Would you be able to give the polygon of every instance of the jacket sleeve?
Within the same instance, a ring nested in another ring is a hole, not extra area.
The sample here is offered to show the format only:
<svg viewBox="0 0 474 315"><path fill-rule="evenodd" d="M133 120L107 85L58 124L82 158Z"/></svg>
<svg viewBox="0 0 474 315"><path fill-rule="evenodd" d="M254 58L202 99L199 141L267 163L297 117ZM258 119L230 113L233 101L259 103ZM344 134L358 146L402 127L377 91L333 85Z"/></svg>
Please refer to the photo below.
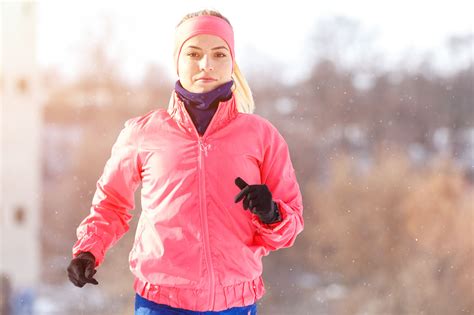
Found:
<svg viewBox="0 0 474 315"><path fill-rule="evenodd" d="M111 150L111 155L106 163L102 174L97 183L89 214L79 225L76 232L78 240L73 246L72 253L73 259L81 252L90 252L96 257L96 268L103 262L106 251L118 241L129 229L129 223L132 217L128 210L133 210L135 206L134 193L141 181L138 153L138 144L133 119L128 119L125 124Z"/></svg>
<svg viewBox="0 0 474 315"><path fill-rule="evenodd" d="M292 164L287 144L282 136L274 126L268 123L269 127L264 133L263 158L260 166L261 178L262 184L266 184L272 194L272 198L277 204L281 215L282 221L270 224L265 224L260 221L257 215L253 214L252 221L257 228L254 238L255 243L264 247L267 255L269 251L292 246L297 236L304 229L302 196L300 190Z"/></svg>

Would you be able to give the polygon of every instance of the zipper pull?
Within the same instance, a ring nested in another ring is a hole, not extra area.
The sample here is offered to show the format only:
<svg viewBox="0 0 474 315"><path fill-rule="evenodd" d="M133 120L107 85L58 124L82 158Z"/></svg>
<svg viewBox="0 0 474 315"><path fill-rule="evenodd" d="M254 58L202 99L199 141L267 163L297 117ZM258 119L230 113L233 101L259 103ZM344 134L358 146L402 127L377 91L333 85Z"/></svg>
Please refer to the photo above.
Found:
<svg viewBox="0 0 474 315"><path fill-rule="evenodd" d="M203 141L201 137L199 140L199 146L200 150L204 152L205 156L207 156L208 150L209 148L210 150L211 145L209 144L206 145Z"/></svg>

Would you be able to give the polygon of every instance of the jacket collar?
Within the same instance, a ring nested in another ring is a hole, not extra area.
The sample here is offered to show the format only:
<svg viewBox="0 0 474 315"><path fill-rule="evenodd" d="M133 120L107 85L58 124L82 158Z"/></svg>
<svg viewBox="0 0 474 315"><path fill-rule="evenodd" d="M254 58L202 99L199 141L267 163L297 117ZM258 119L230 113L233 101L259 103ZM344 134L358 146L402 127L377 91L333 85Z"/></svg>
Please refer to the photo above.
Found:
<svg viewBox="0 0 474 315"><path fill-rule="evenodd" d="M227 124L237 116L238 112L234 93L232 93L232 97L226 101L220 102L217 109L204 135L207 135L221 128ZM184 103L182 101L178 96L175 90L173 90L169 102L167 112L185 132L195 134L195 128L191 118L185 107Z"/></svg>

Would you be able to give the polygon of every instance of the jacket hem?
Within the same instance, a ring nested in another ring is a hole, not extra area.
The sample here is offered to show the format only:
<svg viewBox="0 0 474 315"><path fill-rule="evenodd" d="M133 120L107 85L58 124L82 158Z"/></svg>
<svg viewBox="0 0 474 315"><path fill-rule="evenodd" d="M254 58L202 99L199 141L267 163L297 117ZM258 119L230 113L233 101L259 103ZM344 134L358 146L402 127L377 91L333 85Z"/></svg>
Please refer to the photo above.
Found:
<svg viewBox="0 0 474 315"><path fill-rule="evenodd" d="M261 298L266 293L262 276L260 276L252 280L228 286L223 286L216 284L214 289L215 295L214 304L211 310L207 308L210 290L197 288L186 288L170 286L164 286L150 283L142 280L136 277L133 285L135 292L144 298L156 303L168 305L172 307L195 311L220 311L235 307L241 307L253 304Z"/></svg>

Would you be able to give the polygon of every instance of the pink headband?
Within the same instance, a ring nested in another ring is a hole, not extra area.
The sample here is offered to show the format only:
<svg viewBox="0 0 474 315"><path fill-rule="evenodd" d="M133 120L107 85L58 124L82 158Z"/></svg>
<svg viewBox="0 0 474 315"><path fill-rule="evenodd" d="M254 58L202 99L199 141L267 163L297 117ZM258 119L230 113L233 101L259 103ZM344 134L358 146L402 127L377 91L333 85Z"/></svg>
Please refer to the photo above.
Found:
<svg viewBox="0 0 474 315"><path fill-rule="evenodd" d="M207 34L219 36L221 38L226 42L230 50L233 63L235 62L234 41L234 35L232 27L223 19L217 16L203 15L191 18L185 21L177 27L175 37L175 57L174 55L177 73L179 76L178 66L179 56L185 42L192 37L201 34Z"/></svg>

